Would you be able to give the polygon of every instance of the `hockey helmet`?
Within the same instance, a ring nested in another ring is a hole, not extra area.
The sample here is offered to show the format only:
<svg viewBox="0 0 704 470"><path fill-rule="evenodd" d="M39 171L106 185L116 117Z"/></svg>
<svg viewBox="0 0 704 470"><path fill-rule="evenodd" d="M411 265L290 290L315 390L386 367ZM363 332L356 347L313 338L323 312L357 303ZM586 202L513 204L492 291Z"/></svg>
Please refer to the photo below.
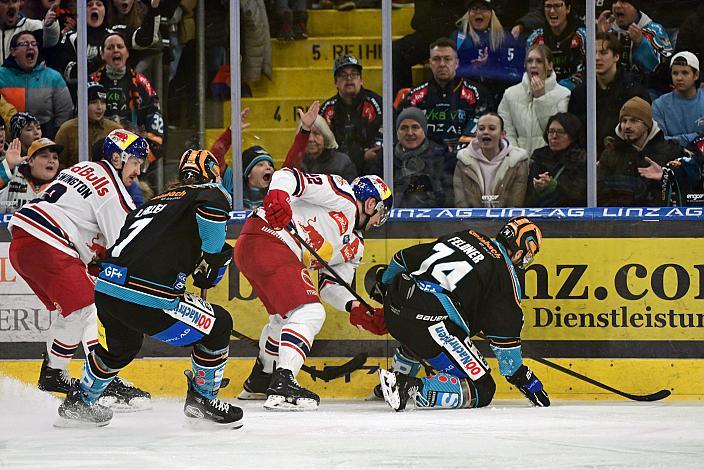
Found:
<svg viewBox="0 0 704 470"><path fill-rule="evenodd" d="M364 204L369 198L373 198L378 202L374 210L382 215L375 227L380 227L388 220L393 204L393 197L392 192L388 185L379 177L375 175L367 175L358 177L352 182L352 186L356 199Z"/></svg>
<svg viewBox="0 0 704 470"><path fill-rule="evenodd" d="M511 256L519 250L523 250L523 256L520 262L516 265L522 269L524 269L532 263L536 254L538 253L542 242L542 234L540 229L534 223L524 216L518 216L510 219L500 230L495 239L506 248Z"/></svg>
<svg viewBox="0 0 704 470"><path fill-rule="evenodd" d="M113 154L117 153L122 163L126 163L130 157L133 157L142 160L142 169L146 171L146 165L148 165L149 146L146 140L142 137L130 131L123 129L117 129L110 132L103 142L103 158L111 162Z"/></svg>
<svg viewBox="0 0 704 470"><path fill-rule="evenodd" d="M195 179L201 182L215 182L221 174L221 169L215 156L210 151L202 149L189 149L184 152L180 160L178 169L179 171L179 178L182 180L191 179Z"/></svg>

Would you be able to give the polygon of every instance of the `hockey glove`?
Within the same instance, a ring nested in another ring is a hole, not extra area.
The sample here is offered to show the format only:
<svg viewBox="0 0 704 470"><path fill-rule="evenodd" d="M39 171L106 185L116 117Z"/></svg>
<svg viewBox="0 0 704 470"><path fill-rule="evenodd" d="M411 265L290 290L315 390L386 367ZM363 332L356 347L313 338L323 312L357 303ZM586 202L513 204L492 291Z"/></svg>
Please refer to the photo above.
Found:
<svg viewBox="0 0 704 470"><path fill-rule="evenodd" d="M550 401L541 381L536 377L532 370L525 365L523 365L511 376L506 376L507 381L513 385L527 397L534 406L545 407L550 406Z"/></svg>
<svg viewBox="0 0 704 470"><path fill-rule="evenodd" d="M291 220L292 216L292 210L290 204L290 195L283 190L271 189L264 198L263 202L266 218L273 229L280 230L287 226Z"/></svg>
<svg viewBox="0 0 704 470"><path fill-rule="evenodd" d="M358 328L366 330L373 334L381 336L388 333L384 317L384 308L375 308L371 314L366 307L357 302L355 302L350 311L350 323Z"/></svg>
<svg viewBox="0 0 704 470"><path fill-rule="evenodd" d="M204 253L202 258L192 275L194 285L199 288L206 289L213 287L220 281L232 259L233 253L233 247L226 243L219 253Z"/></svg>
<svg viewBox="0 0 704 470"><path fill-rule="evenodd" d="M388 290L388 285L382 282L383 275L385 271L385 267L376 271L376 280L374 285L368 293L371 299L381 304L385 303L384 302L384 298Z"/></svg>

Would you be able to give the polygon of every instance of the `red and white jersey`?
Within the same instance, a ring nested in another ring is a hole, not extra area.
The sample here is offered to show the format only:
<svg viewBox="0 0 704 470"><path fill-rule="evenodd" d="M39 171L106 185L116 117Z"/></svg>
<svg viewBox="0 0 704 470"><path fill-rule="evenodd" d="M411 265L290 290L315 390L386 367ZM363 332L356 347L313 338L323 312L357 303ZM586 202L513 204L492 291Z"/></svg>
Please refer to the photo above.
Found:
<svg viewBox="0 0 704 470"><path fill-rule="evenodd" d="M285 191L291 196L292 220L298 233L346 282L351 283L356 267L360 264L364 249L363 237L354 229L357 209L356 201L351 185L339 175L306 174L296 169L284 168L273 173L269 190L276 189ZM347 302L355 299L346 289L337 283L332 275L328 273L305 247L301 246L287 230L276 231L272 229L270 233L285 242L307 268L319 270L319 289L321 298L336 308L343 311ZM256 214L266 220L264 208L258 208Z"/></svg>
<svg viewBox="0 0 704 470"><path fill-rule="evenodd" d="M39 199L25 205L14 214L9 223L8 228L19 227L35 237L68 254L77 257L87 264L93 260L104 257L107 248L113 245L119 235L128 213L135 209L133 202L116 170L106 161L98 162L81 162L60 172L54 181L39 195Z"/></svg>

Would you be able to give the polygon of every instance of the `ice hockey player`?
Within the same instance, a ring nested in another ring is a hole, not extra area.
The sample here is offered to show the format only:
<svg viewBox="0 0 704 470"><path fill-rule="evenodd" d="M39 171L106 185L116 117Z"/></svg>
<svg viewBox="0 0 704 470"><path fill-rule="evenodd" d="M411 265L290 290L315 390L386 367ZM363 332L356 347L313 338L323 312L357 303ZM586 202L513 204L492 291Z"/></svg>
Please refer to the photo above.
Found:
<svg viewBox="0 0 704 470"><path fill-rule="evenodd" d="M474 408L487 406L492 400L496 386L486 361L469 338L483 332L498 361L499 372L535 406L549 406L550 402L542 383L522 361L520 336L524 317L520 306L521 288L515 271L529 266L540 249L542 238L540 229L526 217L514 217L505 224L493 240L471 229L445 235L433 242L407 248L396 253L372 291L374 300L384 301L385 318L389 333L402 344L392 360L392 372L380 369L380 380L384 398L395 411L403 411L409 399L419 408ZM438 373L421 379L415 377L423 361Z"/></svg>
<svg viewBox="0 0 704 470"><path fill-rule="evenodd" d="M96 162L81 162L59 173L53 183L46 188L39 198L26 204L14 214L9 224L12 237L10 248L10 260L15 270L27 283L49 311L58 312L48 331L47 350L41 367L38 385L39 389L57 393L67 393L72 384L78 383L68 372L68 365L81 342L86 354L97 344L98 332L94 299L94 281L87 268L105 256L106 248L114 243L127 216L135 207L126 189L139 174L148 154L148 144L143 138L121 128L111 132L104 140L104 160ZM118 377L105 392L102 403L126 411L149 408L151 395Z"/></svg>
<svg viewBox="0 0 704 470"><path fill-rule="evenodd" d="M323 325L326 315L321 299L340 310L349 312L351 324L377 335L386 334L383 324L383 307L369 313L288 230L295 231L318 253L339 276L349 284L363 255L363 232L382 225L387 220L393 201L392 192L380 177L372 175L359 177L350 184L337 175L305 174L295 169L286 168L275 172L264 204L246 221L235 246L235 261L240 271L247 278L269 314L269 321L261 331L259 356L239 398L249 399L266 397L265 408L275 410L316 410L319 404L319 395L300 386L295 378L311 349L315 336ZM318 289L313 284L308 269L319 270Z"/></svg>
<svg viewBox="0 0 704 470"><path fill-rule="evenodd" d="M192 275L195 286L205 290L217 284L232 258L232 247L225 243L226 225L231 207L231 197L218 182L220 171L215 157L207 150L187 150L179 162L179 183L169 188L129 215L116 242L103 262L96 285L95 298L102 335L98 345L86 359L80 383L72 387L58 411L60 417L59 426L90 425L103 426L111 421L112 411L96 403L118 372L135 358L141 347L144 334L173 346L192 346L192 370L184 371L189 384L183 413L190 418L235 428L241 427L242 410L216 399L227 360L232 321L227 311L185 291L187 276Z"/></svg>

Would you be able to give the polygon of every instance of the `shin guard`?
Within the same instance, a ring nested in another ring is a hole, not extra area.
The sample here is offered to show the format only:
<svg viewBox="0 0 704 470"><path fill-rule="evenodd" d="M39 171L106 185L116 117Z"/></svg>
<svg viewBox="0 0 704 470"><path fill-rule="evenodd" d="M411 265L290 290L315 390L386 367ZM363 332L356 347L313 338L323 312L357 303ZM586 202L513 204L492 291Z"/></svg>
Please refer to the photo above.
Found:
<svg viewBox="0 0 704 470"><path fill-rule="evenodd" d="M80 388L82 392L83 400L90 405L94 405L114 378L118 374L119 370L111 369L104 365L104 363L97 357L95 352L92 352L85 361L82 376L80 383Z"/></svg>
<svg viewBox="0 0 704 470"><path fill-rule="evenodd" d="M192 380L194 389L201 395L211 401L217 397L223 376L224 371L227 361L229 348L225 348L217 351L210 350L199 344L194 344L192 352L192 366L194 375Z"/></svg>

